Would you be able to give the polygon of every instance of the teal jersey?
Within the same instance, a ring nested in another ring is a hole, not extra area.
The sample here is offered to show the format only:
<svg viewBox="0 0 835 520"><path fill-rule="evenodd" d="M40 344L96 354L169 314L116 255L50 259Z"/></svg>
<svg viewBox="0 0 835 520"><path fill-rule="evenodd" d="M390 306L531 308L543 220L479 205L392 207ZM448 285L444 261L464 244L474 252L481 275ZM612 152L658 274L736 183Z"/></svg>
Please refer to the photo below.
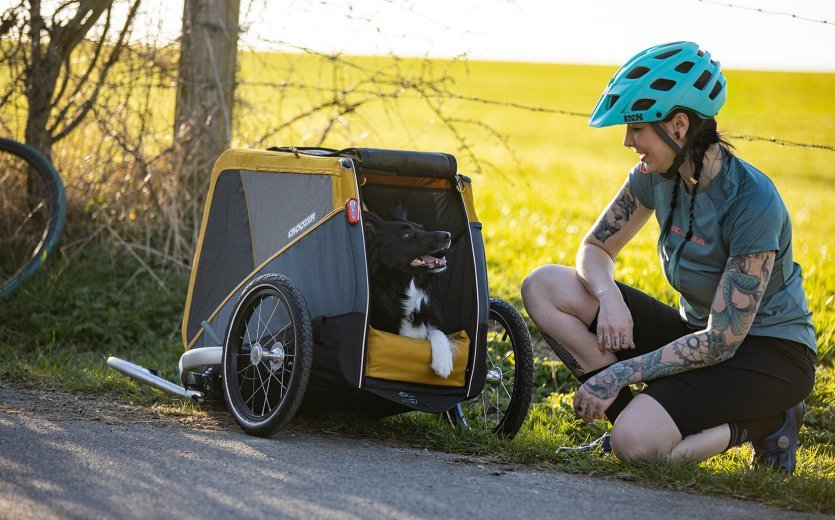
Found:
<svg viewBox="0 0 835 520"><path fill-rule="evenodd" d="M817 352L817 341L802 283L801 267L793 261L791 221L787 209L771 180L757 169L724 150L723 167L705 191L696 196L694 211L693 236L676 261L673 253L684 240L688 227L691 196L685 190L683 182L679 183L677 205L672 215L670 231L660 251L662 268L668 280L680 294L679 304L682 318L693 327L706 328L712 303L729 257L776 250L775 262L766 291L748 334L786 339L802 343ZM663 229L669 212L675 180L667 180L657 174L643 174L637 165L629 174L630 188L643 206L654 210L659 226Z"/></svg>

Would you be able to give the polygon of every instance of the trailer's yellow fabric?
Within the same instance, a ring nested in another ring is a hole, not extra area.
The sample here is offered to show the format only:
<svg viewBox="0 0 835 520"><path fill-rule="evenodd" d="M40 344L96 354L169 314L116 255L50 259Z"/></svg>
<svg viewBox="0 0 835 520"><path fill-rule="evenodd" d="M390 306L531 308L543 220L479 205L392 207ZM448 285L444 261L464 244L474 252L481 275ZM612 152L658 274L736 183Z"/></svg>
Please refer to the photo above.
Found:
<svg viewBox="0 0 835 520"><path fill-rule="evenodd" d="M431 347L429 341L411 338L377 330L369 326L368 339L368 347L365 376L395 381L454 387L463 387L465 383L465 373L469 358L470 339L464 330L448 336L454 347L453 370L447 379L439 376L431 369Z"/></svg>
<svg viewBox="0 0 835 520"><path fill-rule="evenodd" d="M220 172L229 169L234 169L256 171L268 171L294 173L323 174L334 176L333 185L334 209L343 206L349 197L358 197L353 167L346 168L342 165L351 164L340 157L317 156L300 153L297 156L290 152L279 152L263 150L229 149L220 156L215 165L212 176L212 184Z"/></svg>

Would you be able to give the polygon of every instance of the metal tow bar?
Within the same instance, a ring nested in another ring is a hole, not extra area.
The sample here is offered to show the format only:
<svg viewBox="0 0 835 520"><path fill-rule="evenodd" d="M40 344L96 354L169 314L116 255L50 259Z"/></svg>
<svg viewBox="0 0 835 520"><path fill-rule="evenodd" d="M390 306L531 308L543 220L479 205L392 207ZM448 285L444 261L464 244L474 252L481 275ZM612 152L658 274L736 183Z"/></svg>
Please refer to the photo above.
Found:
<svg viewBox="0 0 835 520"><path fill-rule="evenodd" d="M205 395L201 392L188 390L152 373L146 368L116 357L111 356L107 360L107 365L111 368L123 374L161 390L171 393L185 399L192 399L202 404Z"/></svg>

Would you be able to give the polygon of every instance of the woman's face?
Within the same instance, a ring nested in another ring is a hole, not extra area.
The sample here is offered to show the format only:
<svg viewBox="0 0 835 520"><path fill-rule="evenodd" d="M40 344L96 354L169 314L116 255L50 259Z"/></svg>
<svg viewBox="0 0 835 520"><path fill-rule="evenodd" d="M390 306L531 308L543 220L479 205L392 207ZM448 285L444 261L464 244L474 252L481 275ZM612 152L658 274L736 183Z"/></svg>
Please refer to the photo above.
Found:
<svg viewBox="0 0 835 520"><path fill-rule="evenodd" d="M627 124L623 145L633 149L639 156L641 163L641 171L645 173L662 173L667 171L672 165L676 155L672 148L662 139L648 123ZM667 123L661 121L662 128L670 134Z"/></svg>

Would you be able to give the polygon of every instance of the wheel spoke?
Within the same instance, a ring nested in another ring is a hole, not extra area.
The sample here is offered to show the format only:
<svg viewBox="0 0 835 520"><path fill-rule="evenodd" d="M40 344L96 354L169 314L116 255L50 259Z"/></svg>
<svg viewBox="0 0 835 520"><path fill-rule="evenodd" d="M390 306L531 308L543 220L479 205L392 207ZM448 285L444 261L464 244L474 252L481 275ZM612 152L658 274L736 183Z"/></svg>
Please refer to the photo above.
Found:
<svg viewBox="0 0 835 520"><path fill-rule="evenodd" d="M262 403L261 414L262 416L266 414L267 408L269 408L268 404L269 398L269 388L270 378L268 375L266 383L266 387L264 389L264 398Z"/></svg>
<svg viewBox="0 0 835 520"><path fill-rule="evenodd" d="M275 344L276 338L280 336L278 335L283 335L287 330L287 329L293 325L292 321L286 325L281 329L270 337L270 342L272 342L272 344ZM283 341L282 344L286 345L289 342Z"/></svg>

